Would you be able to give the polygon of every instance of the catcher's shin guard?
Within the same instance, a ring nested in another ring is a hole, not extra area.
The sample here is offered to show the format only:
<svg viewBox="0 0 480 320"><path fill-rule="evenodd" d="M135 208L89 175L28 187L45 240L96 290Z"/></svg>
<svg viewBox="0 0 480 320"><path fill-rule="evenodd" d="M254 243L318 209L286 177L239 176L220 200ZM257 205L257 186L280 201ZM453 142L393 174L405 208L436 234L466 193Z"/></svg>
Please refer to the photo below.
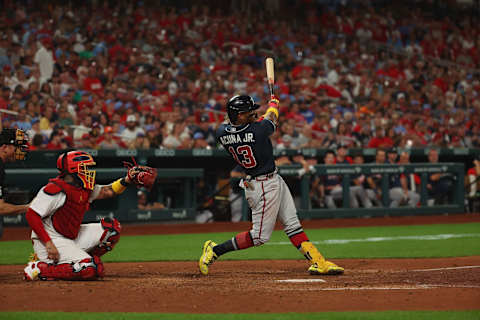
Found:
<svg viewBox="0 0 480 320"><path fill-rule="evenodd" d="M117 219L113 219L106 217L107 218L102 218L100 222L104 231L100 239L100 244L89 252L90 255L99 257L112 250L117 242L118 242L120 237L121 227L120 223Z"/></svg>
<svg viewBox="0 0 480 320"><path fill-rule="evenodd" d="M104 276L104 267L102 262L99 257L95 257L91 258L87 258L75 263L49 264L40 261L34 262L30 262L24 270L25 280L31 281L36 280L93 280Z"/></svg>

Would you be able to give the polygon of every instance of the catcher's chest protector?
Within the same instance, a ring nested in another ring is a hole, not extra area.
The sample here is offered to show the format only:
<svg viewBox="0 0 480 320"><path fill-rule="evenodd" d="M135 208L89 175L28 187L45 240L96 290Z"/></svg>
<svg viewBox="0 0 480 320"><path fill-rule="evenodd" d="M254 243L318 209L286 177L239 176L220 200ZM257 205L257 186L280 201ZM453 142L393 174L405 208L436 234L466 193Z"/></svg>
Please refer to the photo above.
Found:
<svg viewBox="0 0 480 320"><path fill-rule="evenodd" d="M64 236L70 239L75 239L78 235L85 212L89 209L89 197L92 191L73 186L58 178L50 179L50 183L44 188L44 192L48 194L56 194L62 191L66 196L66 200L63 206L56 211L52 216L52 220L55 230Z"/></svg>

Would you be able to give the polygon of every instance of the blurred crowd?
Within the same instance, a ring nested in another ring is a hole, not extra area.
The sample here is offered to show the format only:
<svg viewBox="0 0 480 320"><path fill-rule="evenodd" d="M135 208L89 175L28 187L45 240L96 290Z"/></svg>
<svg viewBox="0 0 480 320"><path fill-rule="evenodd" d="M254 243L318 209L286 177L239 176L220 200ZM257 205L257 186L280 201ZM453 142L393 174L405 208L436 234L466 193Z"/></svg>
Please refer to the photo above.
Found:
<svg viewBox="0 0 480 320"><path fill-rule="evenodd" d="M167 1L160 3L144 1L72 1L53 4L42 1L4 1L0 17L0 108L3 127L17 127L28 131L32 150L77 147L93 149L146 148L215 148L215 129L225 118L225 104L229 97L239 93L248 94L264 106L269 97L265 79L264 57L271 56L275 59L275 91L281 102L281 127L271 138L275 147L290 149L306 148L367 147L375 148L440 146L445 147L480 147L480 115L480 33L478 15L460 14L446 6L421 8L419 2L349 1L236 1Z"/></svg>

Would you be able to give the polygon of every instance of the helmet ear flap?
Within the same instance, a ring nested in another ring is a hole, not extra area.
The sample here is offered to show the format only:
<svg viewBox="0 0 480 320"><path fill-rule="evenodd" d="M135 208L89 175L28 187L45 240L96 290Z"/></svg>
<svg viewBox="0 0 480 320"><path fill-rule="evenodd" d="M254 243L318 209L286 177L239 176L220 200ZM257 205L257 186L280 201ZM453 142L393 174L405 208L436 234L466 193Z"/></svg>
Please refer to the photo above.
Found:
<svg viewBox="0 0 480 320"><path fill-rule="evenodd" d="M66 153L63 153L58 157L57 162L57 169L62 173L64 173L65 172L67 157L66 158Z"/></svg>

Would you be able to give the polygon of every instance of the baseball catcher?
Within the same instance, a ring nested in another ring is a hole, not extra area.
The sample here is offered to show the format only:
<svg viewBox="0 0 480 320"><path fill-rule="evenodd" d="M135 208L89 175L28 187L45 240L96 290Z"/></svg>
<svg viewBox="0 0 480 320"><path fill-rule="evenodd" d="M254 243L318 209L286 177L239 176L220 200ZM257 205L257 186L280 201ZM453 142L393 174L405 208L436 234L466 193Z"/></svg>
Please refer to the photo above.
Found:
<svg viewBox="0 0 480 320"><path fill-rule="evenodd" d="M98 223L82 224L83 217L93 200L109 198L122 193L131 184L146 186L154 181L153 175L154 170L132 166L128 170L126 176L115 181L108 185L99 185L95 184L96 171L94 170L95 162L91 155L83 151L70 151L59 156L57 160L57 168L60 174L41 189L33 200L26 214L26 218L32 229L31 237L35 254L34 261L30 261L24 271L25 280L93 280L104 276L104 267L100 257L114 248L120 237L121 229L120 223L117 219L104 218Z"/></svg>

